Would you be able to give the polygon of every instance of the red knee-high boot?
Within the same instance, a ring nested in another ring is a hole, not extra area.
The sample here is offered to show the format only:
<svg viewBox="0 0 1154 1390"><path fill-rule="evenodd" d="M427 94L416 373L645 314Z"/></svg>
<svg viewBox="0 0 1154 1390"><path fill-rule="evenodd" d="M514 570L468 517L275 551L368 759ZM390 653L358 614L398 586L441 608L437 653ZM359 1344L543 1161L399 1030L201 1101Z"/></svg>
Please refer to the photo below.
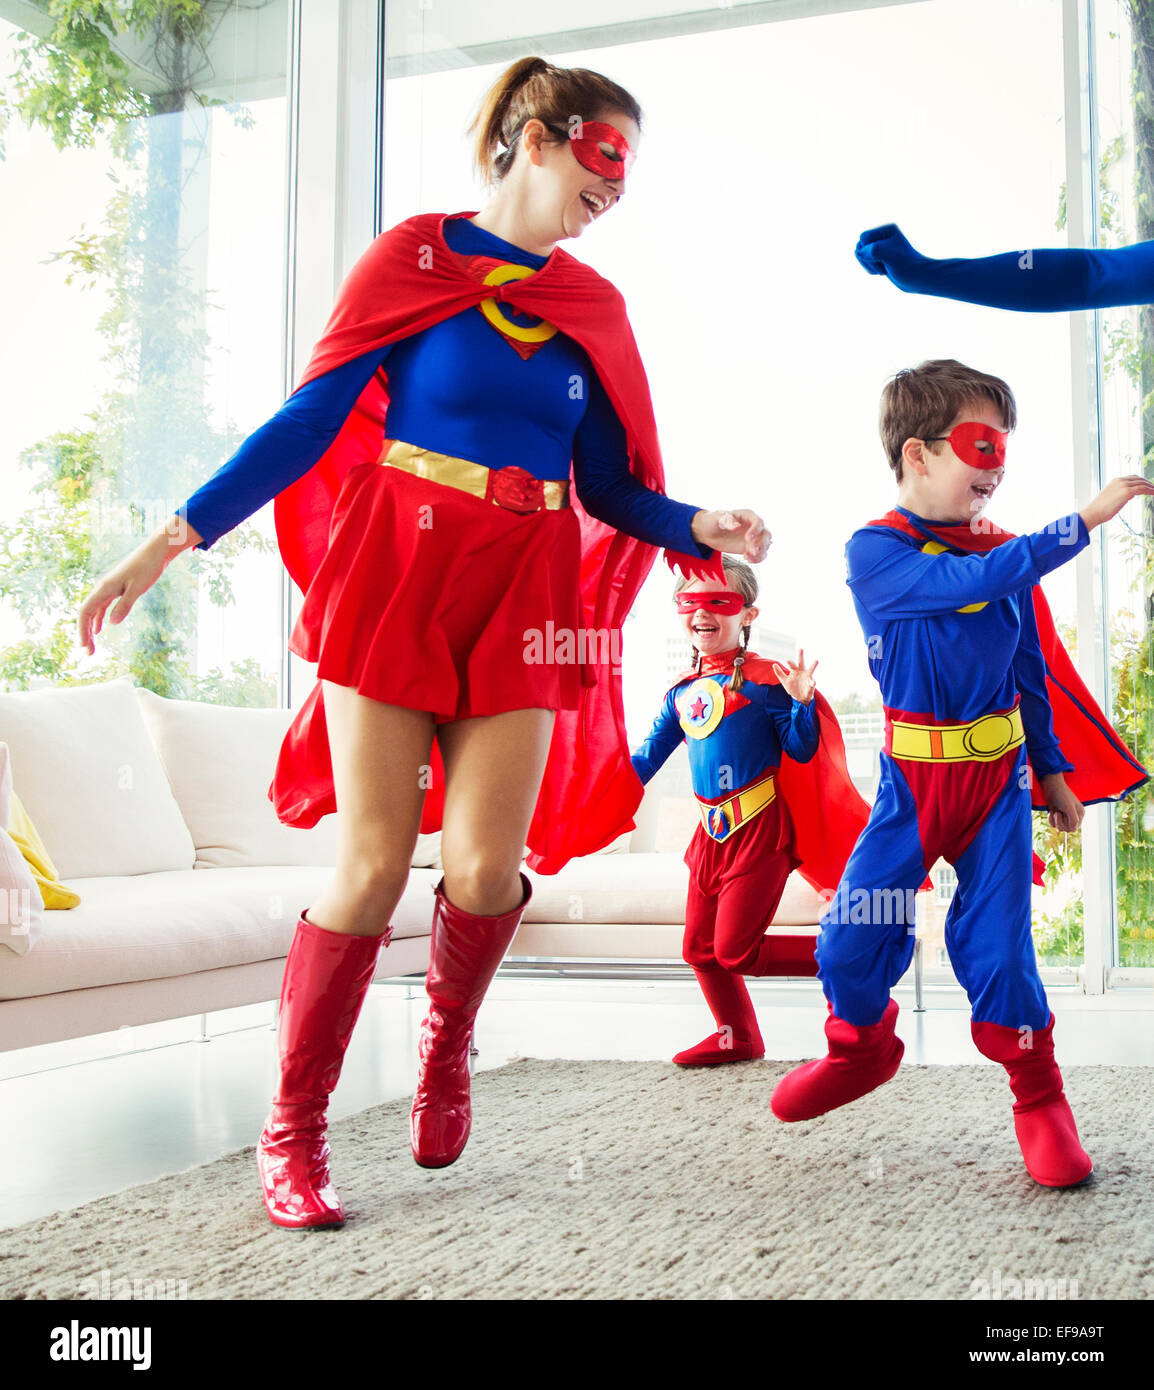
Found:
<svg viewBox="0 0 1154 1390"><path fill-rule="evenodd" d="M1054 1056L1052 1035L1054 1016L1051 1012L1047 1027L1024 1035L1014 1028L985 1022L971 1022L972 1037L980 1053L1005 1067L1015 1099L1013 1110L1015 1131L1028 1173L1038 1184L1049 1187L1076 1186L1086 1181L1092 1173L1092 1161L1082 1146ZM1030 1046L1021 1046L1027 1038Z"/></svg>
<svg viewBox="0 0 1154 1390"><path fill-rule="evenodd" d="M778 1084L771 1097L772 1112L784 1122L810 1119L856 1100L890 1079L897 1071L905 1048L894 1032L898 1010L898 1004L891 997L881 1019L871 1026L855 1026L833 1014L831 1004L825 1027L828 1044L828 1056L792 1069Z"/></svg>
<svg viewBox="0 0 1154 1390"><path fill-rule="evenodd" d="M255 1151L266 1209L275 1225L292 1228L341 1225L345 1214L329 1173L330 1150L326 1137L326 1114L329 1097L338 1080L347 1046L375 969L380 948L388 943L392 928L375 937L340 933L316 927L302 912L286 960L278 1020L279 1086Z"/></svg>
<svg viewBox="0 0 1154 1390"><path fill-rule="evenodd" d="M671 1061L680 1066L705 1066L757 1059L764 1056L764 1045L758 1026L754 1008L743 979L719 966L701 967L694 965L694 973L719 1030L698 1044L675 1055Z"/></svg>
<svg viewBox="0 0 1154 1390"><path fill-rule="evenodd" d="M444 894L444 879L436 887L430 960L425 986L431 1004L420 1029L418 1083L410 1118L411 1147L415 1161L423 1167L442 1167L453 1163L465 1147L471 1128L470 1086L468 1052L475 1018L489 985L514 936L532 894L531 882L521 873L523 899L517 907L497 916L472 915L450 902Z"/></svg>
<svg viewBox="0 0 1154 1390"><path fill-rule="evenodd" d="M815 954L817 935L767 935L759 943L756 961L752 969L744 972L752 976L795 976L816 977L818 970Z"/></svg>

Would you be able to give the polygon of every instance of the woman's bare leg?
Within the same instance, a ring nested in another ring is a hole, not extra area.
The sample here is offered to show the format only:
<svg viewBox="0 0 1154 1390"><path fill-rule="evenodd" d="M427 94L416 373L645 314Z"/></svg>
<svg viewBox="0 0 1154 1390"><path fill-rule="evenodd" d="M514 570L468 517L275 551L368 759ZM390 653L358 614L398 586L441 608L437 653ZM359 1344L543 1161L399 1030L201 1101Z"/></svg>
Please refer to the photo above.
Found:
<svg viewBox="0 0 1154 1390"><path fill-rule="evenodd" d="M553 710L527 709L463 720L440 726L438 736L446 777L442 840L445 892L450 901L467 912L482 915L500 914L521 904L520 865L549 750L554 720Z"/></svg>
<svg viewBox="0 0 1154 1390"><path fill-rule="evenodd" d="M419 828L425 792L423 772L429 763L433 726L431 714L373 701L352 688L323 681L323 698L330 745L339 825L337 866L331 884L307 907L308 921L329 931L375 936L384 931L405 887Z"/></svg>

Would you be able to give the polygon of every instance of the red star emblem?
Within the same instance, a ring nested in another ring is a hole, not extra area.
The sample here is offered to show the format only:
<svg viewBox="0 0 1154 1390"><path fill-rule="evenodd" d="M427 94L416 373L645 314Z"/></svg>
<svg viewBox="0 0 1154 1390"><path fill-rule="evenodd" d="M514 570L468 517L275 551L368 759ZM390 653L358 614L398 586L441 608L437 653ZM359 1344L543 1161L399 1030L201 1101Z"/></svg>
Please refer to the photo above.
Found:
<svg viewBox="0 0 1154 1390"><path fill-rule="evenodd" d="M706 707L704 702L699 695L693 704L690 708L689 714L691 719L700 720L704 718Z"/></svg>

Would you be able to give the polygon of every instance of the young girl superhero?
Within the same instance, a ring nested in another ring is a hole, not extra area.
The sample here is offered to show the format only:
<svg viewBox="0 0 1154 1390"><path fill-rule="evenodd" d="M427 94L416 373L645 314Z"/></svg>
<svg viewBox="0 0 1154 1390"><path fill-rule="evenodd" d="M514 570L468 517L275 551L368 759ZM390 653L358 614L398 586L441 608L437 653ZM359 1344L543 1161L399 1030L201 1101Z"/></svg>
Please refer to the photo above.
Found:
<svg viewBox="0 0 1154 1390"><path fill-rule="evenodd" d="M1031 933L1031 805L1048 808L1055 828L1076 830L1086 801L1125 795L1148 778L1080 681L1057 637L1038 581L1087 546L1089 530L1114 516L1129 498L1154 490L1143 478L1117 479L1086 507L1029 535L1014 537L980 515L1004 475L1006 438L1016 421L1016 403L1005 381L943 359L897 374L883 393L880 431L899 487L897 507L855 532L846 548L848 580L887 714L878 796L818 937L817 956L828 1005L826 1056L790 1071L772 1093L772 1111L785 1122L811 1119L866 1094L895 1075L903 1053L890 989L908 967L914 944L906 924L886 911L903 890L912 889L940 855L956 867L958 886L945 923L946 950L972 1007L972 1037L981 1054L1005 1066L1013 1094L1015 1131L1028 1173L1044 1187L1075 1186L1090 1177L1092 1163L1082 1146L1054 1056L1053 1018L1038 971ZM865 913L846 913L850 900L867 904Z"/></svg>
<svg viewBox="0 0 1154 1390"><path fill-rule="evenodd" d="M454 1162L470 1134L468 1047L475 1015L531 896L519 862L527 842L532 866L549 873L628 828L637 799L610 650L659 546L713 573L716 546L763 558L770 537L753 511L709 512L667 499L648 387L619 292L556 245L604 216L622 197L639 135L640 109L629 93L599 74L524 58L492 87L476 120L478 165L496 191L482 213L416 215L378 237L350 274L296 392L178 512L180 543L162 530L103 580L79 612L81 641L90 651L108 605L119 622L180 549L205 548L273 496L281 557L306 596L289 647L318 666L317 684L287 731L269 793L281 821L305 827L340 806L338 862L331 886L301 914L286 962L279 1017L280 1082L256 1151L264 1202L272 1222L289 1228L340 1225L344 1212L327 1167L326 1106L406 878L418 830L443 827L444 878L437 887L410 1142L416 1162L432 1168ZM588 632L582 665L525 660L525 632Z"/></svg>
<svg viewBox="0 0 1154 1390"><path fill-rule="evenodd" d="M687 742L692 782L702 816L684 858L690 872L683 949L717 1025L717 1032L671 1059L681 1066L715 1065L761 1058L765 1049L743 975L816 975L813 936L766 935L791 870L799 868L818 889L835 886L852 846L868 818L868 808L848 776L840 730L831 708L815 690L814 664L768 662L747 649L759 586L753 571L743 562L723 555L725 588L712 581L678 581L674 595L679 619L697 653L693 670L680 676L669 691L647 738L632 754L632 765L642 782L648 782L683 739Z"/></svg>

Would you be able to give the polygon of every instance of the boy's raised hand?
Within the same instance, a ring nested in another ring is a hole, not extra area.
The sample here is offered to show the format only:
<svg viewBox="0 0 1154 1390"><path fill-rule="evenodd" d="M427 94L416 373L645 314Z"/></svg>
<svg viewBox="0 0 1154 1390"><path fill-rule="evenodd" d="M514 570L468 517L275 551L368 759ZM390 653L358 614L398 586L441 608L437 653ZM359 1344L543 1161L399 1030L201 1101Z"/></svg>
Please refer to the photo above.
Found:
<svg viewBox="0 0 1154 1390"><path fill-rule="evenodd" d="M791 697L800 703L807 704L813 699L816 688L813 674L818 664L817 659L808 669L804 666L804 651L799 648L798 661L785 664L776 661L772 663L781 685Z"/></svg>
<svg viewBox="0 0 1154 1390"><path fill-rule="evenodd" d="M1154 495L1154 483L1140 475L1126 475L1111 480L1102 490L1080 513L1088 531L1116 516L1126 503L1139 495Z"/></svg>

